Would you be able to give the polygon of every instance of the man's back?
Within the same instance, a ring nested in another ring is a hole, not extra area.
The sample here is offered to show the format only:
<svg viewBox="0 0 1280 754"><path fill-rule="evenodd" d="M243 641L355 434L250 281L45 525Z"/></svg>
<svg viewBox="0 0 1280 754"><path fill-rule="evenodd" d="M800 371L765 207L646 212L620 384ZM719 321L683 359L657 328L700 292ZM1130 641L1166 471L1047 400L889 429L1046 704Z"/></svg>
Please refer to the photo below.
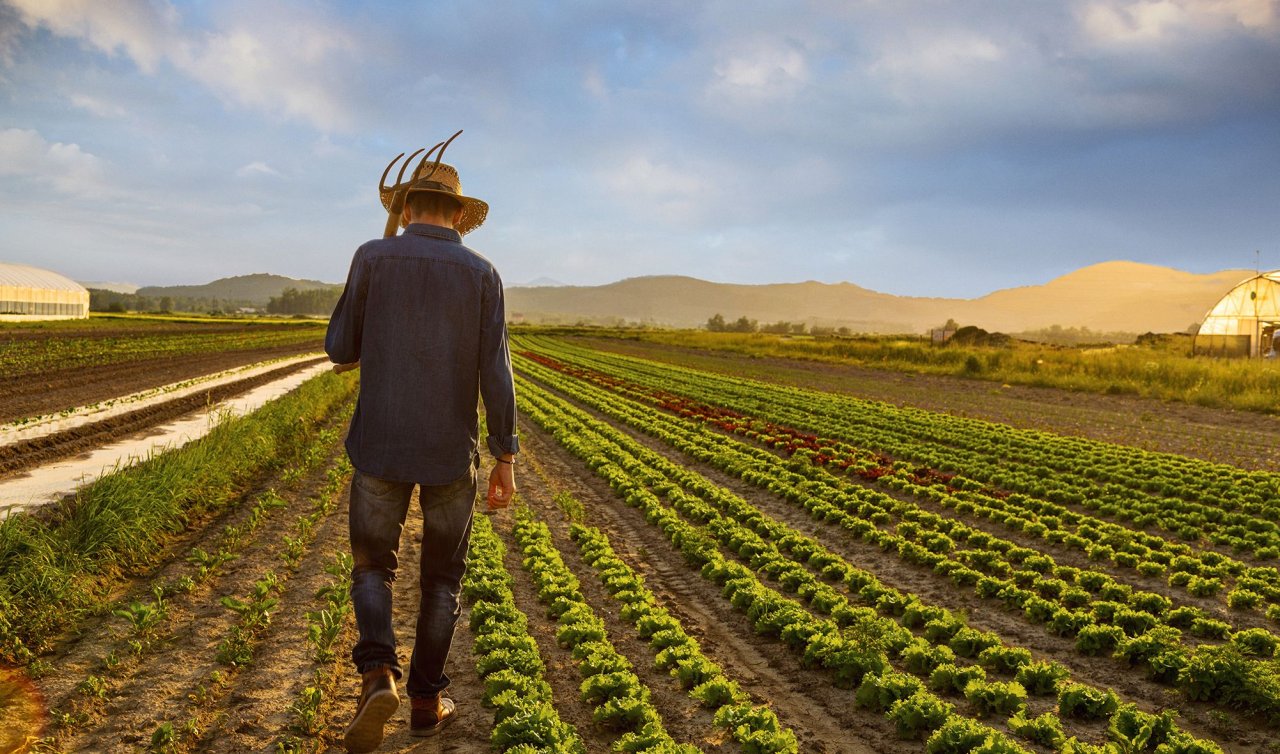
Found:
<svg viewBox="0 0 1280 754"><path fill-rule="evenodd" d="M449 228L417 223L409 225L402 235L368 242L355 253L345 292L333 315L325 348L336 363L361 362L360 396L346 445L353 464L360 471L380 478L441 485L465 474L474 458L477 440L476 411L478 389L484 393L493 452L513 452L515 405L505 397L512 394L501 280L491 263L462 244L460 234Z"/></svg>

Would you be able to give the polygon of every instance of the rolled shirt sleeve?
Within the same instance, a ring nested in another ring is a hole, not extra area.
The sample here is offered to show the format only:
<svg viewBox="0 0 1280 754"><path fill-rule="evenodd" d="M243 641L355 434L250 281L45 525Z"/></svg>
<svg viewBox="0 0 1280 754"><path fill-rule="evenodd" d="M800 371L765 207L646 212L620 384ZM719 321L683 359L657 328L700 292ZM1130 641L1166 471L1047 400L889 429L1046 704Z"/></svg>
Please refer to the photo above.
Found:
<svg viewBox="0 0 1280 754"><path fill-rule="evenodd" d="M363 265L363 246L354 254L345 287L330 319L326 335L325 349L332 362L339 364L353 363L360 360L365 302L368 278Z"/></svg>
<svg viewBox="0 0 1280 754"><path fill-rule="evenodd" d="M506 326L504 294L500 277L495 269L486 277L482 300L482 317L479 349L479 374L480 390L485 409L488 435L487 446L494 456L517 453L519 449L516 428L517 419L514 386Z"/></svg>

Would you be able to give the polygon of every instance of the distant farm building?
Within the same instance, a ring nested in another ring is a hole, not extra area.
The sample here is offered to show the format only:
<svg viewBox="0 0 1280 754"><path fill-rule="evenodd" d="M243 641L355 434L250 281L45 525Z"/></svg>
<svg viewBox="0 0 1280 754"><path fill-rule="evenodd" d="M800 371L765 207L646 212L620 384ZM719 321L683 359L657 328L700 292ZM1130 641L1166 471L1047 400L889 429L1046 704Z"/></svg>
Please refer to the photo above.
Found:
<svg viewBox="0 0 1280 754"><path fill-rule="evenodd" d="M84 287L57 273L28 265L0 263L0 320L15 321L84 318L88 316L90 294Z"/></svg>
<svg viewBox="0 0 1280 754"><path fill-rule="evenodd" d="M1229 291L1210 311L1200 326L1194 341L1194 351L1198 354L1245 357L1274 356L1277 347L1276 336L1280 328L1280 269L1258 275L1242 282Z"/></svg>

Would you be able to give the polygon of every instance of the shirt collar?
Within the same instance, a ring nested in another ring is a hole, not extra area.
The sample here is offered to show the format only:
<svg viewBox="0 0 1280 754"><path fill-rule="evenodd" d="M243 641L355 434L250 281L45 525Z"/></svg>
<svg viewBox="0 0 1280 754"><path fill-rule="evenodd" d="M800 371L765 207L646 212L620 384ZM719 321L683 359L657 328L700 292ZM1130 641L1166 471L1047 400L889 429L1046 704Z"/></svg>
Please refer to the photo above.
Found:
<svg viewBox="0 0 1280 754"><path fill-rule="evenodd" d="M440 226L423 223L411 223L405 229L405 233L410 233L452 241L461 243L461 236L456 230Z"/></svg>

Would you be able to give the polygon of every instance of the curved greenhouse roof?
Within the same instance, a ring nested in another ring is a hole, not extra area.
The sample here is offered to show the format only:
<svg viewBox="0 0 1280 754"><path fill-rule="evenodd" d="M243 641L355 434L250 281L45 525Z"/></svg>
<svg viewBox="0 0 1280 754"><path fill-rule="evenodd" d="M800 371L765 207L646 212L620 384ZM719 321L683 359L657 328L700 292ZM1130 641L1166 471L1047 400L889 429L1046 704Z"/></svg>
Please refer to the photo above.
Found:
<svg viewBox="0 0 1280 754"><path fill-rule="evenodd" d="M40 268L22 264L0 263L0 318L17 319L83 318L88 316L90 294L84 287L60 274Z"/></svg>
<svg viewBox="0 0 1280 754"><path fill-rule="evenodd" d="M1199 329L1196 339L1196 351L1224 355L1247 355L1256 356L1271 350L1280 324L1280 269L1256 275L1236 285L1209 311Z"/></svg>

